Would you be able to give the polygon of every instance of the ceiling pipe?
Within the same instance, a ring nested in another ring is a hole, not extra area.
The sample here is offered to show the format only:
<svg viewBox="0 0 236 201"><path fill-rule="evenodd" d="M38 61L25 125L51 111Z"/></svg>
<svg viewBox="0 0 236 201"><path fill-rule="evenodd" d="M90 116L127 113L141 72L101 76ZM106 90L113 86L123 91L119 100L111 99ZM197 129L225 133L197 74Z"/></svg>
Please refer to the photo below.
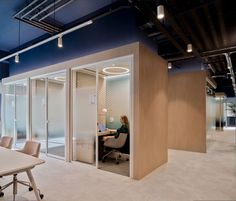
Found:
<svg viewBox="0 0 236 201"><path fill-rule="evenodd" d="M233 69L232 62L230 56L231 55L227 53L223 54L225 55L227 63L228 68L230 72L231 76L232 83L235 94L236 94L236 88L235 79L235 75Z"/></svg>
<svg viewBox="0 0 236 201"><path fill-rule="evenodd" d="M233 46L229 47L220 49L207 51L203 52L200 53L201 57L212 57L221 55L225 55L225 53L230 53L228 54L235 53L236 51L236 46Z"/></svg>
<svg viewBox="0 0 236 201"><path fill-rule="evenodd" d="M33 45L16 52L9 55L0 59L0 63L1 62L15 56L23 53L37 47L49 42L53 40L58 38L60 36L66 35L77 30L92 24L93 22L94 21L91 20L87 21L76 26L62 32L51 37L41 41Z"/></svg>

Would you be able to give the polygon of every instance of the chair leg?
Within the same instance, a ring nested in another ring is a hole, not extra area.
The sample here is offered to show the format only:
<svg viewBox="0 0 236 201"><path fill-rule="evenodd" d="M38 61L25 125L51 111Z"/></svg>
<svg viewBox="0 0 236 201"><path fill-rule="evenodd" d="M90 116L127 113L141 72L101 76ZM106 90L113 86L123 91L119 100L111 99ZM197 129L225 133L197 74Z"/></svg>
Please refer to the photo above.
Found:
<svg viewBox="0 0 236 201"><path fill-rule="evenodd" d="M13 176L13 201L15 201L16 193L17 195L17 176L15 173Z"/></svg>
<svg viewBox="0 0 236 201"><path fill-rule="evenodd" d="M116 151L112 150L110 151L102 157L102 162L105 162L105 158L114 152Z"/></svg>
<svg viewBox="0 0 236 201"><path fill-rule="evenodd" d="M117 153L115 157L116 163L117 164L119 164L119 158L121 158L121 152L118 151L114 149L115 150L112 150L103 156L102 161L103 162L105 162L105 158L113 153Z"/></svg>
<svg viewBox="0 0 236 201"><path fill-rule="evenodd" d="M3 197L4 196L4 192L2 192L3 190L12 185L13 185L13 201L15 201L17 192L17 183L21 184L25 186L29 187L29 191L32 191L33 189L33 187L32 187L30 182L22 181L17 180L17 174L13 175L13 180L7 184L3 186L0 186L0 197ZM42 200L44 196L43 193L42 195L39 189L35 190L38 191L39 196Z"/></svg>

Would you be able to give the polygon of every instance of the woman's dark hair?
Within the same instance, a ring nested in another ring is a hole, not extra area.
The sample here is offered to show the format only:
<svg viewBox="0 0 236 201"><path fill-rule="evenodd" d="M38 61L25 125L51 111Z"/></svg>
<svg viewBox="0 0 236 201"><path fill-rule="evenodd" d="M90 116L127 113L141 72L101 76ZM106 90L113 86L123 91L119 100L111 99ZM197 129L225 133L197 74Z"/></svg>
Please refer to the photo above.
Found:
<svg viewBox="0 0 236 201"><path fill-rule="evenodd" d="M129 127L129 121L127 116L126 115L122 115L121 118L123 121L125 125Z"/></svg>

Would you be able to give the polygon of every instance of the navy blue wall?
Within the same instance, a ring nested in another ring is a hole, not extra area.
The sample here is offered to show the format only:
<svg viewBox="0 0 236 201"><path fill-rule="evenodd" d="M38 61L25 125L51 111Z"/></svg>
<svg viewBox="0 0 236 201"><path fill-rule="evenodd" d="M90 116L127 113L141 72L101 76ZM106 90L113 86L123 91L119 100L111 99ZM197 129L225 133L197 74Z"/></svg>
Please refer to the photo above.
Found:
<svg viewBox="0 0 236 201"><path fill-rule="evenodd" d="M20 57L20 63L16 64L13 58L11 59L9 73L10 71L10 76L13 75L46 66L87 55L97 52L109 49L131 43L139 41L144 43L148 46L155 51L157 51L157 47L145 36L140 31L137 25L136 20L135 13L132 9L126 8L117 12L97 20L91 25L64 36L63 39L63 48L57 48L57 40L55 40L36 48L24 53Z"/></svg>
<svg viewBox="0 0 236 201"><path fill-rule="evenodd" d="M9 64L5 63L0 63L0 80L4 78L9 76Z"/></svg>
<svg viewBox="0 0 236 201"><path fill-rule="evenodd" d="M196 59L182 60L172 63L172 69L168 71L172 74L187 72L189 72L205 70L205 65L204 67L203 60L200 58L194 58Z"/></svg>

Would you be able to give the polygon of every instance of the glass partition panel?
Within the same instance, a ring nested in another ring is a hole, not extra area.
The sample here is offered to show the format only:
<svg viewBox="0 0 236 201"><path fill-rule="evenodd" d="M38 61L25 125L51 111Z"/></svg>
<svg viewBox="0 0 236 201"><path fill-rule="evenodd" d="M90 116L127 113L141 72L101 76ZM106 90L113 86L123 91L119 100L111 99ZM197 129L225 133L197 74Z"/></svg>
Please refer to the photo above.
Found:
<svg viewBox="0 0 236 201"><path fill-rule="evenodd" d="M79 161L95 165L95 138L97 130L96 126L97 112L96 84L96 69L88 68L73 71L73 160Z"/></svg>
<svg viewBox="0 0 236 201"><path fill-rule="evenodd" d="M24 81L18 82L15 85L15 101L16 103L15 108L16 122L15 126L16 130L16 138L15 145L17 148L21 148L23 147L26 140L26 113L27 109L26 108L27 104L26 99L26 92L27 82L25 79Z"/></svg>
<svg viewBox="0 0 236 201"><path fill-rule="evenodd" d="M4 106L4 119L5 131L5 135L12 136L13 138L15 134L14 130L15 126L14 124L15 116L15 85L13 84L9 84L4 86Z"/></svg>
<svg viewBox="0 0 236 201"><path fill-rule="evenodd" d="M46 137L45 118L46 107L45 88L45 79L41 79L32 79L31 82L31 112L32 117L31 118L32 124L31 130L32 128L32 139L41 143L41 152L47 153L46 152Z"/></svg>
<svg viewBox="0 0 236 201"><path fill-rule="evenodd" d="M66 75L64 71L63 73L50 75L48 78L48 82L47 86L48 90L48 154L50 154L61 157L65 157L65 126L66 115L65 100L66 96L65 91L65 85Z"/></svg>

